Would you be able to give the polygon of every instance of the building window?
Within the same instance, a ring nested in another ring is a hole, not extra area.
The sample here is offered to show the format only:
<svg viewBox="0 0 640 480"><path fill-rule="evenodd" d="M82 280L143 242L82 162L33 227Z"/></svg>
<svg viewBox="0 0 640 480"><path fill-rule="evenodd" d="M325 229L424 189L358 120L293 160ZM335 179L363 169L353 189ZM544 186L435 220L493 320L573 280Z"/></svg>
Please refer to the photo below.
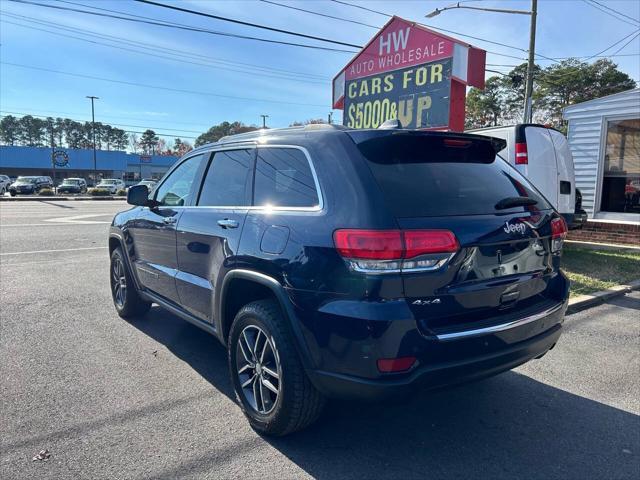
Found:
<svg viewBox="0 0 640 480"><path fill-rule="evenodd" d="M640 213L640 118L632 119L609 121L607 125L601 207L601 211L608 212Z"/></svg>
<svg viewBox="0 0 640 480"><path fill-rule="evenodd" d="M124 180L127 182L134 182L139 181L141 180L140 173L138 172L127 171L124 175Z"/></svg>

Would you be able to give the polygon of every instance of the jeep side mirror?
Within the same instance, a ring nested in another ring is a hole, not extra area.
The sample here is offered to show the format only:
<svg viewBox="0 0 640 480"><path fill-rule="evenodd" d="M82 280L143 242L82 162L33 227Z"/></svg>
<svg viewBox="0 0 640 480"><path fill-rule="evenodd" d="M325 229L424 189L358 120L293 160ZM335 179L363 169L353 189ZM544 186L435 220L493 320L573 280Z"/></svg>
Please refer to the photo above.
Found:
<svg viewBox="0 0 640 480"><path fill-rule="evenodd" d="M134 185L128 189L127 194L127 203L137 206L148 206L150 202L148 198L149 193L148 189L146 185Z"/></svg>

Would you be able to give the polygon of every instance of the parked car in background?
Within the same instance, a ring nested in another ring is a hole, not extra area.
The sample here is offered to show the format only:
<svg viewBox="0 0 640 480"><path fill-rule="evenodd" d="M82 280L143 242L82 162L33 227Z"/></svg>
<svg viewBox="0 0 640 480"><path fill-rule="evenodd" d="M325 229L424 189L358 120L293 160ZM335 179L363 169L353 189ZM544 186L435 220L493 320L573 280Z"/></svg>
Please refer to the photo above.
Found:
<svg viewBox="0 0 640 480"><path fill-rule="evenodd" d="M52 179L48 176L19 176L14 183L10 184L9 191L12 197L21 194L35 194L45 188L53 189L54 185Z"/></svg>
<svg viewBox="0 0 640 480"><path fill-rule="evenodd" d="M475 135L393 129L353 130L342 127L315 125L235 135L191 151L170 169L150 196L146 185L130 187L127 201L136 207L115 215L108 238L111 263L109 277L116 312L124 318L145 315L153 302L217 337L227 348L231 381L240 405L253 428L265 434L283 435L305 427L318 417L327 397L379 398L408 392L415 387L432 388L494 375L546 354L558 342L568 302L569 281L559 268L566 222L528 180L495 153L505 148L504 140Z"/></svg>
<svg viewBox="0 0 640 480"><path fill-rule="evenodd" d="M116 194L118 190L125 189L127 188L123 180L119 179L103 179L93 188L105 190L108 190L110 194Z"/></svg>
<svg viewBox="0 0 640 480"><path fill-rule="evenodd" d="M10 185L12 182L10 178L6 175L0 175L0 195L4 195L8 190Z"/></svg>
<svg viewBox="0 0 640 480"><path fill-rule="evenodd" d="M509 162L539 190L563 216L570 228L579 228L586 220L586 213L580 207L576 209L576 189L573 159L566 137L560 132L547 126L535 124L517 124L517 125L493 127L469 130L469 133L506 139L507 143L505 147L499 154Z"/></svg>
<svg viewBox="0 0 640 480"><path fill-rule="evenodd" d="M136 185L143 185L147 186L148 190L151 192L156 185L157 183L157 181L149 179L143 179Z"/></svg>
<svg viewBox="0 0 640 480"><path fill-rule="evenodd" d="M87 191L87 184L85 178L68 178L63 180L63 181L57 188L58 193L77 193L75 194L84 193Z"/></svg>

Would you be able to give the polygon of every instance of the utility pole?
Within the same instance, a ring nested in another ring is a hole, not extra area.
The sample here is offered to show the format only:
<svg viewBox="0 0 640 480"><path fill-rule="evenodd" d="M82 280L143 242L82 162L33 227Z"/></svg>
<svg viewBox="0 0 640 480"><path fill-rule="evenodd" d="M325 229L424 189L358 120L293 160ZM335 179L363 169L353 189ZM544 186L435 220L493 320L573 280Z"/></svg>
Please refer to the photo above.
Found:
<svg viewBox="0 0 640 480"><path fill-rule="evenodd" d="M523 119L523 123L532 123L532 102L533 80L533 72L535 65L535 41L537 10L537 0L532 0L531 7L531 11L518 10L512 9L490 8L462 5L460 4L464 2L458 2L443 8L437 8L425 16L429 19L439 15L446 10L459 9L463 9L510 14L530 15L530 37L528 55L528 62L525 91L525 99Z"/></svg>
<svg viewBox="0 0 640 480"><path fill-rule="evenodd" d="M270 115L262 114L259 116L262 117L262 122L263 124L262 128L264 129L268 128L266 126L266 118L270 117L268 116Z"/></svg>
<svg viewBox="0 0 640 480"><path fill-rule="evenodd" d="M537 0L532 0L530 24L530 33L528 59L527 76L526 80L525 93L524 115L523 122L526 123L532 123L532 115L533 117L532 106L533 80L533 75L535 64L535 44L536 28L537 6Z"/></svg>
<svg viewBox="0 0 640 480"><path fill-rule="evenodd" d="M54 130L53 122L49 122L50 135L51 151L51 157L53 172L53 182L54 194L57 194L56 179L56 162L55 153Z"/></svg>
<svg viewBox="0 0 640 480"><path fill-rule="evenodd" d="M87 96L85 97L91 100L92 122L93 156L93 163L94 187L97 183L97 172L96 151L96 146L95 125L95 121L94 100L100 99L99 97L93 96Z"/></svg>

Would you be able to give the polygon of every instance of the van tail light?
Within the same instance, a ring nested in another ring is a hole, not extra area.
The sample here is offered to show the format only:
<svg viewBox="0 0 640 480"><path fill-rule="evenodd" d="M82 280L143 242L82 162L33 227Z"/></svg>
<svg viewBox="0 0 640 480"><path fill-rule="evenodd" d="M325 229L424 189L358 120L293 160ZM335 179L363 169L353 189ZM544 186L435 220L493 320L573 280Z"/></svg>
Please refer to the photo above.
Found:
<svg viewBox="0 0 640 480"><path fill-rule="evenodd" d="M567 236L568 232L566 221L562 217L551 219L551 230L552 234L551 239L551 250L553 253L557 253L561 251L563 244L564 240Z"/></svg>
<svg viewBox="0 0 640 480"><path fill-rule="evenodd" d="M515 164L518 165L524 164L528 164L528 152L526 143L515 143Z"/></svg>
<svg viewBox="0 0 640 480"><path fill-rule="evenodd" d="M368 273L383 273L407 271L417 271L434 270L444 265L459 249L459 244L454 234L448 230L380 230L342 229L334 232L334 242L337 250L353 270Z"/></svg>

